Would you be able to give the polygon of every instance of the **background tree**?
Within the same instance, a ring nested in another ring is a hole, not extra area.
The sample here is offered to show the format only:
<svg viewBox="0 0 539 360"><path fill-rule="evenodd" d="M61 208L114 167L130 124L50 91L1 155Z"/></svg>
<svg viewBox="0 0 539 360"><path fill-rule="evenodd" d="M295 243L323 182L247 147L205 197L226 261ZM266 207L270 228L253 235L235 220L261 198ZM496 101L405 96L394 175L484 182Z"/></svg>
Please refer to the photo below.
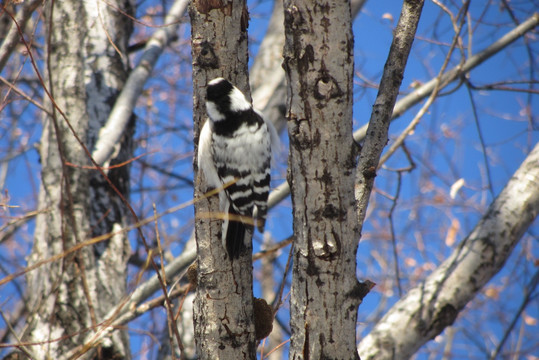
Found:
<svg viewBox="0 0 539 360"><path fill-rule="evenodd" d="M114 5L117 9L76 1L48 2L43 8L45 67L38 68L28 41L22 44L28 53L44 95L43 129L39 149L42 170L33 246L26 266L38 268L27 273L26 303L27 317L24 332L19 335L22 341L40 345L19 348L31 358L57 357L77 347L86 329L94 327L103 320L104 315L125 295L127 264L131 249L127 238L120 230L126 225L125 205L120 198L129 196L129 165L114 166L133 158L132 142L133 124L129 124L116 147L115 154L106 159L105 169L97 171L88 157L109 114L112 106L128 75L127 47L132 28L129 14L134 11L130 2L119 2ZM114 333L93 349L83 349L87 356L109 358L115 357L130 358L129 342L124 331ZM92 245L88 239L107 234L108 240ZM102 26L94 26L97 19L102 19ZM46 263L42 261L51 258L56 260Z"/></svg>
<svg viewBox="0 0 539 360"><path fill-rule="evenodd" d="M2 42L0 46L0 174L2 222L0 226L0 294L2 356L12 351L61 353L57 358L106 357L112 353L122 357L171 358L188 355L192 339L188 318L180 309L188 308L184 272L195 257L194 243L189 241L193 228L193 143L192 80L202 81L191 69L190 30L180 22L186 20L186 1L139 3L137 9L124 3L98 2L90 4L26 1L2 3L0 22ZM419 358L506 357L524 358L537 352L537 281L537 192L535 146L537 140L536 63L537 52L535 2L462 3L426 1L392 117L388 148L382 156L364 222L356 259L358 279L377 283L359 308L357 327L359 351L362 358L405 357L415 353ZM273 333L283 336L258 346L259 357L276 348L294 355L289 324L291 214L284 153L278 156L267 234L254 236L254 295L262 291L277 313ZM354 140L365 141L367 117L371 113L390 43L401 34L394 26L401 4L353 1L354 60L353 119ZM250 2L249 50L254 60L250 70L251 90L255 104L283 130L287 90L280 52L285 42L283 12L265 2ZM75 133L119 191L114 191L74 137ZM135 216L129 215L116 195L127 195ZM38 299L43 309L56 316L32 313ZM130 137L129 124L136 129L132 144L121 139ZM393 335L399 329L396 324L406 326L406 337ZM134 33L129 36L130 15L134 15ZM247 90L246 79L238 79L239 86ZM52 192L38 192L40 182ZM44 333L31 331L41 322ZM485 258L476 260L477 245ZM126 151L114 153L116 143ZM125 181L130 174L131 192Z"/></svg>

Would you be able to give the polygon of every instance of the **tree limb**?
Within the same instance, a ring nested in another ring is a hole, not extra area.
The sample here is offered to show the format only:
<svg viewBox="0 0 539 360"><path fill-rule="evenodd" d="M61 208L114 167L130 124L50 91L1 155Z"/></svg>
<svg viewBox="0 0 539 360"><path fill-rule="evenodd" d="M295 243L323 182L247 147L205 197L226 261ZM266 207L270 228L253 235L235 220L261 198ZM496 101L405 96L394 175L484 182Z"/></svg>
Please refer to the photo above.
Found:
<svg viewBox="0 0 539 360"><path fill-rule="evenodd" d="M87 334L80 346L76 348L71 352L58 359L61 360L68 360L83 348L89 348L97 344L111 332L115 330L119 325L123 325L148 310L140 307L140 305L162 287L159 278L156 273L153 276L138 287L134 291L107 314L104 318L105 320L94 329ZM192 248L184 252L165 267L164 273L168 279L172 279L186 269L194 260L196 256L196 247Z"/></svg>
<svg viewBox="0 0 539 360"><path fill-rule="evenodd" d="M360 229L362 228L380 157L388 139L388 131L392 113L404 74L406 65L418 25L423 6L423 1L404 1L398 24L394 32L394 36L381 80L377 97L374 104L363 147L360 154L356 176L356 189L355 193Z"/></svg>
<svg viewBox="0 0 539 360"><path fill-rule="evenodd" d="M422 345L437 335L454 322L458 314L474 297L479 291L503 266L514 247L539 213L539 143L530 153L471 233L467 236L449 258L444 261L439 267L418 286L408 291L406 296L398 301L376 325L369 335L360 342L358 350L363 360L376 359L410 358Z"/></svg>
<svg viewBox="0 0 539 360"><path fill-rule="evenodd" d="M159 57L166 47L174 37L179 26L179 22L187 7L188 0L176 0L165 18L165 23L170 25L159 29L155 32L146 44L144 52L138 64L131 72L122 90L117 99L105 125L101 128L92 156L97 164L102 165L108 161L125 130L136 104L136 102Z"/></svg>
<svg viewBox="0 0 539 360"><path fill-rule="evenodd" d="M12 23L0 47L0 73L8 61L11 54L18 44L20 44L19 38L25 34L19 33L19 28ZM36 8L41 4L42 0L30 0L32 1L25 2L15 16L16 21L19 25L20 29L24 29L28 20ZM9 11L7 7L6 8L8 2L3 1L1 5L3 11Z"/></svg>

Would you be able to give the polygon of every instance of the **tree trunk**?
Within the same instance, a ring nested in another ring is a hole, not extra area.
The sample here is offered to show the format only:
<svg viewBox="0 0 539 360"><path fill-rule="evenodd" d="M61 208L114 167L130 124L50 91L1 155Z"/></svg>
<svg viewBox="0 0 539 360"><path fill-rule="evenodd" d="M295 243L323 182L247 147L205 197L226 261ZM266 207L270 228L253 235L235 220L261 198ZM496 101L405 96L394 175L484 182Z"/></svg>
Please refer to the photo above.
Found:
<svg viewBox="0 0 539 360"><path fill-rule="evenodd" d="M37 217L34 244L27 266L36 265L41 261L63 254L60 259L41 266L27 275L28 293L31 312L25 337L26 341L42 343L28 348L30 354L37 359L56 358L79 346L85 330L99 324L107 311L118 303L125 293L127 260L130 254L129 243L125 234L113 235L110 239L95 246L81 244L92 237L120 230L125 223L124 204L99 171L81 168L91 164L88 155L95 143L117 95L122 87L128 71L127 46L132 27L129 18L103 3L71 1L47 2L46 23L50 40L47 50L47 75L45 85L54 101L54 106L47 100L55 115L44 120L41 144L42 181L38 208L44 212ZM125 331L118 331L102 341L99 347L85 350L84 358L130 358L129 342ZM129 186L129 167L120 167L106 172L110 180L123 195L127 197ZM133 121L120 144L114 159L109 159L108 166L131 158ZM132 4L119 0L114 6L129 14L133 12Z"/></svg>
<svg viewBox="0 0 539 360"><path fill-rule="evenodd" d="M355 149L352 137L353 65L353 41L350 4L344 1L315 2L285 1L285 35L284 64L289 86L288 95L289 106L288 119L290 145L289 168L289 181L292 194L295 238L293 260L293 276L291 294L291 330L290 359L358 359L355 330L358 306L361 300L358 294L359 284L356 277L356 253L359 234L354 198Z"/></svg>
<svg viewBox="0 0 539 360"><path fill-rule="evenodd" d="M197 292L194 304L194 319L197 353L200 359L256 359L256 344L253 318L252 261L252 245L249 241L248 251L233 261L228 258L221 241L221 221L218 216L211 215L219 213L218 196L205 197L205 181L202 176L198 176L195 187L195 213L196 218L195 229L197 245L198 279ZM193 1L190 5L190 12L192 31L193 80L194 98L193 110L195 134L195 144L198 144L198 135L206 118L205 100L207 83L215 77L226 77L248 96L248 68L247 37L248 15L245 1L234 0L226 3L201 1ZM195 162L195 172L199 171Z"/></svg>

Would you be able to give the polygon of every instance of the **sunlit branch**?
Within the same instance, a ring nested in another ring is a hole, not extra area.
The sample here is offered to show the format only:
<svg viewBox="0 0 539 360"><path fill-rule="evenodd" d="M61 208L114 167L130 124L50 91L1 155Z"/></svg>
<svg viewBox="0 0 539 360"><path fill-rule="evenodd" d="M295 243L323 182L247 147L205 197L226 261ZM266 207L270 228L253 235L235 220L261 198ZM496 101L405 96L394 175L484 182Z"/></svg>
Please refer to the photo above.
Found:
<svg viewBox="0 0 539 360"><path fill-rule="evenodd" d="M421 283L407 292L385 315L359 344L358 351L363 359L382 359L391 354L399 358L410 358L425 342L433 338L454 322L459 313L474 297L481 289L502 267L515 246L539 213L539 143L530 153L475 227L448 258ZM381 338L387 344L383 349L375 345Z"/></svg>
<svg viewBox="0 0 539 360"><path fill-rule="evenodd" d="M100 131L100 135L96 143L92 156L97 164L102 165L108 160L113 153L115 147L124 132L135 107L137 99L138 99L146 82L149 78L158 59L166 47L174 37L179 26L179 22L187 7L188 0L176 0L164 20L165 24L171 24L170 26L158 29L146 44L144 52L138 64L131 72L124 86L117 99L104 127Z"/></svg>

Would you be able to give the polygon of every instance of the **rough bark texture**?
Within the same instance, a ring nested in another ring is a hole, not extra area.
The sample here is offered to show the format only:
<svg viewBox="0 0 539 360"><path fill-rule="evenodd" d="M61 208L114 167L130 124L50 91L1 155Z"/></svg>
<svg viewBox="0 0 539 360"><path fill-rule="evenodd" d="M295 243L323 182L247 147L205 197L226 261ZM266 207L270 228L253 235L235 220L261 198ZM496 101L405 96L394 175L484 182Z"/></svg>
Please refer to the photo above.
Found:
<svg viewBox="0 0 539 360"><path fill-rule="evenodd" d="M254 105L263 112L264 116L272 122L279 133L286 129L286 98L287 88L285 80L285 75L282 65L282 51L285 43L284 30L284 23L283 0L276 0L266 34L260 46L250 71L250 80ZM365 3L365 0L351 0L352 19L355 18Z"/></svg>
<svg viewBox="0 0 539 360"><path fill-rule="evenodd" d="M194 305L194 319L197 353L200 359L254 359L256 346L253 318L252 265L252 246L248 245L249 251L233 262L227 257L221 241L221 221L209 215L219 213L218 196L204 197L204 179L199 175L195 188L195 198L198 200L195 205L196 223L195 228L197 243L198 275L197 293ZM206 118L205 99L207 82L216 77L221 76L227 78L246 94L249 94L247 75L247 35L248 15L245 2L237 0L229 1L199 1L190 3L190 11L192 30L192 45L193 71L195 144L198 144L198 135Z"/></svg>
<svg viewBox="0 0 539 360"><path fill-rule="evenodd" d="M359 284L356 277L356 253L359 234L354 199L355 156L352 135L353 38L351 30L351 17L350 4L345 1L325 1L321 2L285 1L285 35L284 64L289 86L288 95L289 106L288 121L290 145L289 168L289 181L292 194L295 238L293 260L293 275L290 304L292 332L290 350L290 359L357 359L355 330L358 306L361 300L358 292Z"/></svg>
<svg viewBox="0 0 539 360"><path fill-rule="evenodd" d="M408 291L406 296L399 300L378 323L368 336L363 339L359 345L359 352L363 360L376 359L408 359L425 343L440 333L455 320L458 314L477 293L502 267L514 247L539 213L539 144L534 148L480 221L450 257L419 286Z"/></svg>
<svg viewBox="0 0 539 360"><path fill-rule="evenodd" d="M46 24L50 37L47 66L48 74L45 83L55 102L65 115L66 119L56 110L54 117L45 117L41 142L42 181L38 209L47 211L37 217L34 246L28 260L29 266L64 252L91 237L120 229L124 220L123 206L99 172L80 168L91 164L87 154L72 132L91 150L126 77L128 68L125 54L131 30L130 19L100 2L61 1L47 3ZM88 246L31 272L27 275L29 303L31 310L24 340L42 343L28 348L37 359L56 358L79 345L85 330L99 323L108 310L116 304L125 293L126 265L130 250L128 241L124 235L116 235L98 248ZM89 349L84 357L111 357L129 358L129 345L126 332L116 332L111 336L103 340L100 347ZM108 172L109 179L127 196L129 186L129 172L127 167ZM131 131L127 131L114 159L110 159L110 165L131 157ZM128 13L134 10L128 1L119 1L113 5ZM69 130L68 121L74 130Z"/></svg>
<svg viewBox="0 0 539 360"><path fill-rule="evenodd" d="M261 269L260 279L262 294L263 298L268 300L268 302L273 301L275 302L270 305L275 306L276 296L275 288L276 290L277 286L275 282L274 273L277 260L275 256L266 256L261 258ZM278 321L273 321L273 328L270 334L263 344L264 346L264 359L271 360L280 360L284 358L284 348L279 346L286 338ZM268 247L274 244L269 236L264 239L264 247Z"/></svg>

